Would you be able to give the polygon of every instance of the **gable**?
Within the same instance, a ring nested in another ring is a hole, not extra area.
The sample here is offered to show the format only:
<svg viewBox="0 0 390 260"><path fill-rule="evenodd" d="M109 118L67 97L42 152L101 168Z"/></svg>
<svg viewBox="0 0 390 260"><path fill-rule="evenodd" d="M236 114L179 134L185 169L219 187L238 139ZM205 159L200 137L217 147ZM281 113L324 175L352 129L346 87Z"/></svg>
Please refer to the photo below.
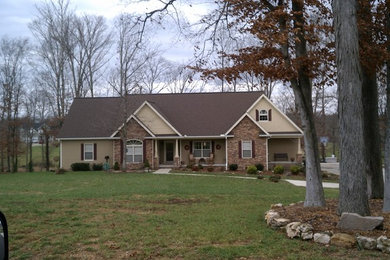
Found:
<svg viewBox="0 0 390 260"><path fill-rule="evenodd" d="M251 108L248 113L251 117L254 120L263 128L269 133L276 133L274 132L281 133L279 132L288 133L298 133L296 132L302 133L301 129L298 128L287 116L274 106L270 100L263 95ZM262 120L257 121L257 114L256 110L259 111L263 110L267 111L268 121L260 121Z"/></svg>
<svg viewBox="0 0 390 260"><path fill-rule="evenodd" d="M230 135L234 135L236 137L243 137L254 139L258 138L261 134L263 136L268 135L247 115L246 115L226 134Z"/></svg>
<svg viewBox="0 0 390 260"><path fill-rule="evenodd" d="M156 135L176 135L175 131L154 111L148 105L144 105L141 109L136 112L136 115L139 120L149 129Z"/></svg>

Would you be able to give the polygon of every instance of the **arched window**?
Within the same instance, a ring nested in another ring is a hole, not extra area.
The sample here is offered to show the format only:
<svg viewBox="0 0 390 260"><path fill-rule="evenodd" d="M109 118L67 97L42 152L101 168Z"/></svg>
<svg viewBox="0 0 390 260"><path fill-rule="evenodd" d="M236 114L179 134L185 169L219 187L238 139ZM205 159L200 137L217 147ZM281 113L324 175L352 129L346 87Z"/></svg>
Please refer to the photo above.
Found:
<svg viewBox="0 0 390 260"><path fill-rule="evenodd" d="M143 142L139 140L133 139L132 140L128 140L126 144L126 162L134 163L138 163L143 161Z"/></svg>
<svg viewBox="0 0 390 260"><path fill-rule="evenodd" d="M268 121L268 114L267 110L260 110L259 113L259 117L260 121Z"/></svg>

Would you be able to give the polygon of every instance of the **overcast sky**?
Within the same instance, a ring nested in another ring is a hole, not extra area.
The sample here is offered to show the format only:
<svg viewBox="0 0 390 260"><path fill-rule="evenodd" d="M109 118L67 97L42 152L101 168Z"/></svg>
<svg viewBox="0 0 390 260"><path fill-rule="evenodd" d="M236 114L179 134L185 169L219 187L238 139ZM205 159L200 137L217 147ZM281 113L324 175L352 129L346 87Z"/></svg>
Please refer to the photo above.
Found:
<svg viewBox="0 0 390 260"><path fill-rule="evenodd" d="M42 0L0 0L0 37L7 35L11 37L26 37L33 38L31 33L28 28L28 24L33 20L36 15L35 5L42 3ZM92 14L101 15L107 18L109 23L116 16L122 12L131 12L144 13L156 8L156 0L144 1L132 1L126 0L134 3L126 5L120 0L70 0L71 7L75 9L78 14ZM179 37L173 25L167 26L165 30L160 27L156 28L156 39L159 44L165 51L165 57L171 60L183 62L191 58L193 49L192 44L182 37ZM175 4L186 16L192 22L196 21L199 17L207 12L208 3L188 5L182 1Z"/></svg>

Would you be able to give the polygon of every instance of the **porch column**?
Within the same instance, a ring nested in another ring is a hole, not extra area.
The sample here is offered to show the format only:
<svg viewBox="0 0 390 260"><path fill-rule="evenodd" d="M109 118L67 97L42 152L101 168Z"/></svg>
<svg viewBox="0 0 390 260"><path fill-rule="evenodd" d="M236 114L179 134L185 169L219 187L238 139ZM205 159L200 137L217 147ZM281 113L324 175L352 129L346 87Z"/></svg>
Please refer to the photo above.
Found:
<svg viewBox="0 0 390 260"><path fill-rule="evenodd" d="M180 167L179 149L179 141L177 138L175 141L175 149L174 162L174 166L178 168L179 167Z"/></svg>
<svg viewBox="0 0 390 260"><path fill-rule="evenodd" d="M154 156L155 160L154 161L154 167L155 169L159 168L159 155L158 144L158 140L155 139L154 142L154 154L155 152Z"/></svg>

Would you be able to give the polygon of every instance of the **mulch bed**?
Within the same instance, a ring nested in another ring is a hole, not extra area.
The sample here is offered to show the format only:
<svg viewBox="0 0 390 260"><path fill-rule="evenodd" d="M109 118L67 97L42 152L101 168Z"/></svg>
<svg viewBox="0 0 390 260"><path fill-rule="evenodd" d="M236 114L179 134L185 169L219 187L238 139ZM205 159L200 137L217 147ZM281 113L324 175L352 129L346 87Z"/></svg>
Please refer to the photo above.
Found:
<svg viewBox="0 0 390 260"><path fill-rule="evenodd" d="M352 231L339 230L335 227L339 221L340 217L337 213L338 201L334 199L326 201L326 207L303 207L303 203L298 203L294 205L290 206L277 207L273 208L275 211L279 212L281 217L289 219L293 222L297 221L304 223L308 223L312 225L315 233L319 232L330 231L334 233L348 233L355 236L357 234L370 237L377 237L384 235L390 238L390 213L382 213L383 200L376 199L369 201L371 213L372 216L383 216L384 218L383 230L363 231L352 230Z"/></svg>

